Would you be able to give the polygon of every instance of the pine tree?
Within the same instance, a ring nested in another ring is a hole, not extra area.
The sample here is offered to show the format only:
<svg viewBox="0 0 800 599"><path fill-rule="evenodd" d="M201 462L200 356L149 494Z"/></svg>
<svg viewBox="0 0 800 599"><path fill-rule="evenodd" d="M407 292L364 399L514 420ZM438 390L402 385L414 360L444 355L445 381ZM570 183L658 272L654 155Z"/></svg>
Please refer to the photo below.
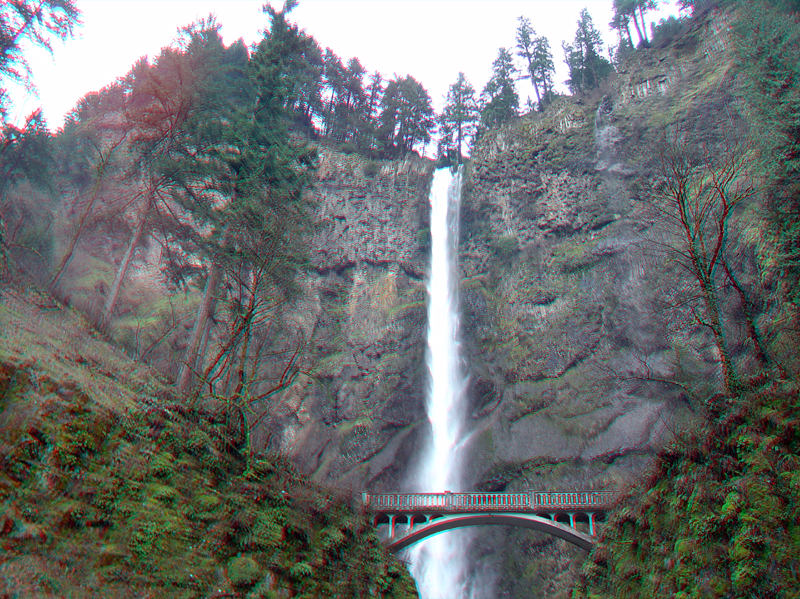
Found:
<svg viewBox="0 0 800 599"><path fill-rule="evenodd" d="M562 47L565 55L565 61L569 68L569 77L567 84L573 94L584 93L599 86L601 81L607 77L613 70L612 64L598 53L602 48L602 40L600 32L595 28L588 10L584 8L581 12L577 23L578 27L573 44L563 43Z"/></svg>
<svg viewBox="0 0 800 599"><path fill-rule="evenodd" d="M647 35L647 26L644 16L646 12L657 9L658 4L657 0L613 0L614 18L611 23L612 27L621 31L622 27L626 32L628 41L632 43L629 27L630 22L633 22L639 41L639 46L646 46L650 44Z"/></svg>
<svg viewBox="0 0 800 599"><path fill-rule="evenodd" d="M475 135L479 118L478 106L474 89L466 78L463 72L459 72L457 80L449 88L445 106L439 118L440 136L439 155L447 157L451 164L461 164L464 146L471 143Z"/></svg>
<svg viewBox="0 0 800 599"><path fill-rule="evenodd" d="M493 73L482 92L482 107L480 120L483 128L495 128L517 116L517 112L519 105L519 98L515 88L514 79L518 71L514 65L511 52L506 48L500 47L497 58L493 62Z"/></svg>
<svg viewBox="0 0 800 599"><path fill-rule="evenodd" d="M430 140L436 124L430 97L424 86L409 75L403 78L397 77L388 83L383 95L379 120L378 137L383 147L383 154L389 156L398 156L412 151L420 144L427 144Z"/></svg>
<svg viewBox="0 0 800 599"><path fill-rule="evenodd" d="M536 36L535 31L532 27L529 19L521 16L518 19L519 23L516 33L516 43L517 55L525 60L527 67L527 73L523 78L529 79L533 85L537 98L537 105L540 111L549 100L552 87L552 79L554 72L554 65L547 38L543 36Z"/></svg>
<svg viewBox="0 0 800 599"><path fill-rule="evenodd" d="M198 62L200 107L186 127L186 143L177 145L173 163L164 162L172 174L171 196L191 214L197 231L210 231L204 235L195 235L194 242L201 248L209 265L206 286L178 380L178 387L185 392L191 384L192 372L201 372L198 356L223 279L237 278L248 282L238 287L245 296L227 299L228 310L232 305L250 306L242 322L242 311L232 311L229 318L241 325L230 329L237 334L230 346L241 348L239 365L247 358L247 348L240 345L251 333L262 302L272 302L295 291L294 275L306 258L301 240L311 229L310 207L301 194L315 161L315 151L299 142L289 142L290 94L294 86L291 56L303 41L294 25L287 23L285 12L267 10L271 17L271 29L249 62L243 65L229 57L214 26L203 26L187 31L186 53ZM244 385L244 370L239 370L237 391ZM264 293L273 298L265 301Z"/></svg>

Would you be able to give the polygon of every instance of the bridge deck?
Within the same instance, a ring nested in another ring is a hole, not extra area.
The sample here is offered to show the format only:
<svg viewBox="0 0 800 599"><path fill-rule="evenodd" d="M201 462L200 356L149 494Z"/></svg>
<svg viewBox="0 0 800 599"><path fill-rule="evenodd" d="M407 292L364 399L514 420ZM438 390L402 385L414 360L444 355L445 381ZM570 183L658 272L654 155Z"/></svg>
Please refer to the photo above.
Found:
<svg viewBox="0 0 800 599"><path fill-rule="evenodd" d="M539 511L545 512L570 510L603 511L609 507L613 500L614 493L610 491L531 491L522 493L411 493L396 494L388 493L378 494L362 493L362 501L372 511L410 512L419 511L455 512L460 513L482 511L534 512Z"/></svg>

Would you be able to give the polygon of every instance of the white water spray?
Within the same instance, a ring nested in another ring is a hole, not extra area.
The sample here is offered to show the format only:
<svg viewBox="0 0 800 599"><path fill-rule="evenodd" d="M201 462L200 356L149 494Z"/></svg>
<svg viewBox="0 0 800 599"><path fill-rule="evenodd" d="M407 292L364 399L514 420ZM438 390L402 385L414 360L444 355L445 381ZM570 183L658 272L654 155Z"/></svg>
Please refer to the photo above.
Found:
<svg viewBox="0 0 800 599"><path fill-rule="evenodd" d="M461 174L452 175L449 169L440 169L435 173L430 194L431 210L431 269L428 284L428 343L427 360L430 376L427 410L432 429L432 441L428 453L424 456L418 482L420 492L461 491L456 452L461 426L460 404L464 388L463 376L459 369L457 283L454 258L458 236L458 205L460 198ZM464 596L463 584L463 534L456 531L424 540L412 553L412 572L418 584L422 599L458 599Z"/></svg>

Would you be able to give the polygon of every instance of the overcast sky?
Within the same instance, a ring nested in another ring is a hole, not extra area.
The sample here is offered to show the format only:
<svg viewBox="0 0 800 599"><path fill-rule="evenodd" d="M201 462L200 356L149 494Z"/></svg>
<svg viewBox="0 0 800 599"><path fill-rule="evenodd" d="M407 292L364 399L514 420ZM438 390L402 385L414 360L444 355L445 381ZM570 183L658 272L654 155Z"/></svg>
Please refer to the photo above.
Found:
<svg viewBox="0 0 800 599"><path fill-rule="evenodd" d="M442 106L448 87L462 70L479 93L490 76L492 63L500 46L513 47L518 15L529 17L536 31L549 39L557 70L556 81L560 85L567 76L561 48L562 40L573 41L579 11L587 6L597 28L603 33L607 43L616 43L616 36L607 27L612 15L612 0L301 0L288 19L315 37L323 49L329 47L345 62L356 55L369 71L379 70L385 77L411 75L426 87L437 110ZM248 45L256 42L269 22L261 10L263 0L78 0L77 6L83 13L83 25L78 28L74 39L54 44L54 57L36 48L27 52L40 97L29 96L19 89L13 90L14 106L10 115L16 121L41 106L52 130L62 126L64 117L86 93L98 90L126 73L140 56L156 57L162 47L173 43L178 28L212 12L216 13L226 45L241 37ZM521 104L534 95L531 86L519 85ZM670 6L652 19L676 11ZM282 0L272 3L279 7Z"/></svg>

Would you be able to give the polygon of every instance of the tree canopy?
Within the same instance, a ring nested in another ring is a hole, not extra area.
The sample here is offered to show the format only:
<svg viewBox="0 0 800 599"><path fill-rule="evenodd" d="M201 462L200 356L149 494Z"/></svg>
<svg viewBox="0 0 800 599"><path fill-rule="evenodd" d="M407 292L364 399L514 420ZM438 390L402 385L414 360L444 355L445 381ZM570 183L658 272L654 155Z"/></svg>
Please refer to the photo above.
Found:
<svg viewBox="0 0 800 599"><path fill-rule="evenodd" d="M613 70L611 63L600 54L602 47L602 40L600 32L596 29L586 8L581 11L577 24L578 26L573 44L562 43L566 63L569 68L569 78L566 83L572 93L584 93L599 86L600 82L608 76Z"/></svg>
<svg viewBox="0 0 800 599"><path fill-rule="evenodd" d="M513 61L513 56L507 48L501 47L492 65L492 75L483 90L481 96L482 103L481 116L481 125L486 128L495 128L517 116L517 112L519 105L519 99L514 80L518 70Z"/></svg>
<svg viewBox="0 0 800 599"><path fill-rule="evenodd" d="M457 80L449 88L445 105L439 118L440 130L439 155L446 157L450 163L460 164L462 161L464 146L470 144L474 138L479 118L478 104L475 95L475 90L466 78L463 72L459 72Z"/></svg>
<svg viewBox="0 0 800 599"><path fill-rule="evenodd" d="M73 35L75 26L80 24L80 12L77 8L74 0L11 0L0 5L0 116L4 117L8 102L6 82L11 81L21 82L31 89L32 84L30 67L22 51L26 43L45 48L52 53L51 38L64 39Z"/></svg>
<svg viewBox="0 0 800 599"><path fill-rule="evenodd" d="M537 105L541 111L552 95L553 77L555 70L552 55L547 38L543 36L538 36L533 28L529 19L521 16L517 19L519 23L516 32L516 45L517 55L525 61L526 73L523 77L530 80L533 85L537 98Z"/></svg>

